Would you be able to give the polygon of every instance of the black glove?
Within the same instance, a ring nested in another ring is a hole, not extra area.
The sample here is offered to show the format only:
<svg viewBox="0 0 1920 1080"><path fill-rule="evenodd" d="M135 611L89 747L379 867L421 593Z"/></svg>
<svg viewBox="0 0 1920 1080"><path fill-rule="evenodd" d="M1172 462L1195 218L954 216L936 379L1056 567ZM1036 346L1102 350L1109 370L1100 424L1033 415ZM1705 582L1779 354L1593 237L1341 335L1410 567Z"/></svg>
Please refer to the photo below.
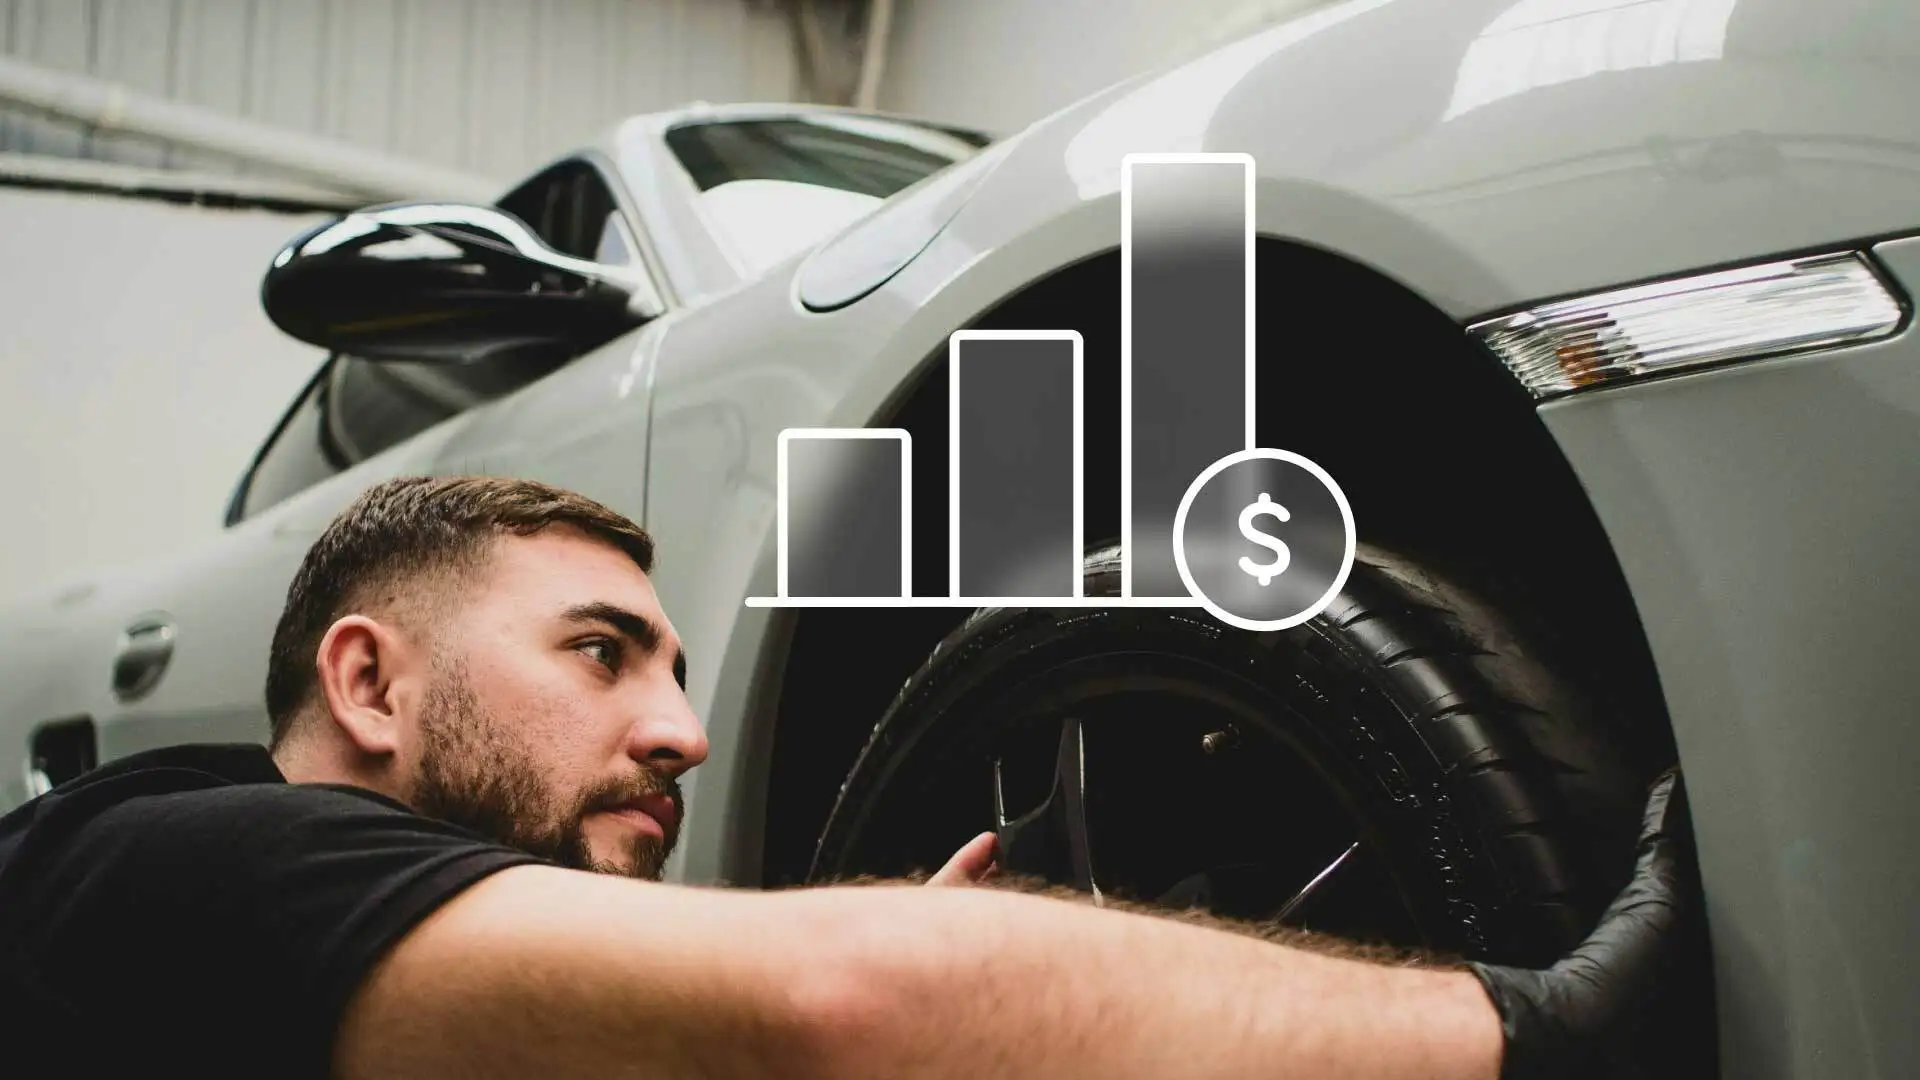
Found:
<svg viewBox="0 0 1920 1080"><path fill-rule="evenodd" d="M1584 942L1546 971L1477 964L1469 966L1486 989L1501 1019L1505 1042L1500 1080L1563 1080L1606 1068L1626 1045L1668 970L1695 902L1695 884L1684 787L1676 767L1654 782L1645 810L1635 873Z"/></svg>

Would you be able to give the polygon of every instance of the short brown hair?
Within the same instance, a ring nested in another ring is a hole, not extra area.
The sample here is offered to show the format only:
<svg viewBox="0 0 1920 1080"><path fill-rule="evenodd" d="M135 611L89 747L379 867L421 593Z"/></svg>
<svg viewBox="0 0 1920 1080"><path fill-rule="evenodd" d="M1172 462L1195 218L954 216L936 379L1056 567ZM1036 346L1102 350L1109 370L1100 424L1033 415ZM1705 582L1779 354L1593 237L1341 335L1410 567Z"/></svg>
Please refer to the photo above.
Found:
<svg viewBox="0 0 1920 1080"><path fill-rule="evenodd" d="M527 536L553 526L571 527L624 551L645 573L652 568L653 542L647 533L630 519L586 497L530 480L477 476L397 478L369 488L336 517L308 551L291 584L272 643L265 692L274 745L278 745L317 688L316 654L321 640L334 622L348 614L421 602L457 571L474 572L485 562L494 540L505 534Z"/></svg>

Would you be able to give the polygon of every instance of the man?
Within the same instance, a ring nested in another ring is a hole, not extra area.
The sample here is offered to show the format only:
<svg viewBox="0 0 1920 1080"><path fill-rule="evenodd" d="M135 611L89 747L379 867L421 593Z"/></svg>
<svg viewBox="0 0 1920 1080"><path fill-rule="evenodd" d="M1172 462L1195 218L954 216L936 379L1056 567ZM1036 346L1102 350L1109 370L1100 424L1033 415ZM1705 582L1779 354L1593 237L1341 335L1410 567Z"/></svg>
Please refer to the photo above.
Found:
<svg viewBox="0 0 1920 1080"><path fill-rule="evenodd" d="M679 777L705 760L708 745L684 694L686 658L648 579L652 542L636 525L590 500L530 482L483 478L393 480L364 493L314 545L293 582L273 644L266 690L272 745L180 747L113 762L0 819L0 1020L6 1057L74 1077L188 1070L195 1076L378 1077L1245 1077L1487 1078L1572 1067L1656 968L1657 939L1675 915L1672 786L1657 791L1640 873L1588 946L1551 973L1370 961L1262 940L1258 928L1105 909L1013 890L872 884L758 893L657 882L680 825ZM991 835L964 846L934 883L978 882L992 872Z"/></svg>

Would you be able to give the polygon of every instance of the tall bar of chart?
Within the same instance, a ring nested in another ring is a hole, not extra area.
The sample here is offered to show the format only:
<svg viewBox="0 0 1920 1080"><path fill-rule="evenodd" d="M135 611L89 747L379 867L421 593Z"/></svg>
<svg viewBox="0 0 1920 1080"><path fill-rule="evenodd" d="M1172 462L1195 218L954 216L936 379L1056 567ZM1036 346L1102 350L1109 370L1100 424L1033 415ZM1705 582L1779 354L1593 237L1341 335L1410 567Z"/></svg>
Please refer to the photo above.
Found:
<svg viewBox="0 0 1920 1080"><path fill-rule="evenodd" d="M1177 569L1173 541L1176 511L1193 478L1220 458L1254 446L1254 331L1253 160L1245 155L1141 155L1129 155L1122 164L1121 524L1123 597L1185 597L1190 594Z"/></svg>
<svg viewBox="0 0 1920 1080"><path fill-rule="evenodd" d="M1299 454L1256 447L1254 161L1246 154L1127 154L1121 169L1121 337L1119 355L1087 358L1081 334L1071 330L960 330L948 338L947 595L914 597L911 586L911 437L896 429L806 429L783 431L780 442L778 596L748 597L749 607L940 607L1013 606L1202 607L1232 625L1261 631L1293 625L1321 611L1342 586L1353 561L1356 535L1350 506L1330 476ZM1084 596L1086 364L1090 361L1117 368L1119 387L1120 596Z"/></svg>

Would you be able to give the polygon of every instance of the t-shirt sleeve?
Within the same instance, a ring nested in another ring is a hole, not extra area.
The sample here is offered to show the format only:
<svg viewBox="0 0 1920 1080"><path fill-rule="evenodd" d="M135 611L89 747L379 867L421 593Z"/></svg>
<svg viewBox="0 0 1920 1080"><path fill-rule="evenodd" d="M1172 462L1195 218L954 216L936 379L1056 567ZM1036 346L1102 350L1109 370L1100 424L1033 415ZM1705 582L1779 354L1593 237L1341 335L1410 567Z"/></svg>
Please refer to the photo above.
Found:
<svg viewBox="0 0 1920 1080"><path fill-rule="evenodd" d="M270 1055L277 1075L323 1075L343 1009L372 967L414 926L457 893L495 871L542 860L364 795L306 785L247 785L132 800L103 813L77 835L64 860L77 885L53 926L49 948L71 960L69 993L98 1015L138 1015L148 1039L192 1039L203 1054Z"/></svg>

